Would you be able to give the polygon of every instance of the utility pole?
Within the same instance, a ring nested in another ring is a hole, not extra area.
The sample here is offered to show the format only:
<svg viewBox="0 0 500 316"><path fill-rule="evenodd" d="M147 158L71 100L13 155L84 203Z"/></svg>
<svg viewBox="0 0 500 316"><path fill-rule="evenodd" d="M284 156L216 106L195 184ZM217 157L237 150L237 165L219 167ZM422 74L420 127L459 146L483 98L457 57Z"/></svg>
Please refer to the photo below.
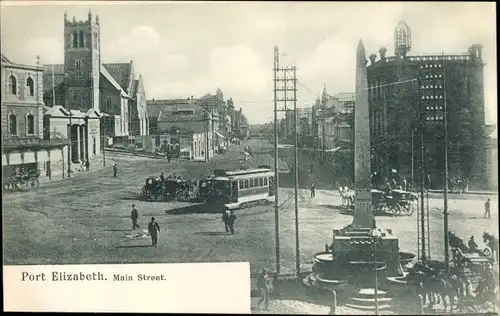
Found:
<svg viewBox="0 0 500 316"><path fill-rule="evenodd" d="M421 237L422 262L425 263L426 261L426 256L425 233L425 219L424 198L425 182L424 159L424 139L423 122L421 122L421 188L420 197L421 203L420 207L421 213L420 211Z"/></svg>
<svg viewBox="0 0 500 316"><path fill-rule="evenodd" d="M294 107L294 135L295 133L294 142L294 167L295 189L295 214L296 252L296 267L297 277L300 273L300 259L299 242L299 238L298 199L298 186L299 188L298 169L298 123L297 103L296 90L297 92L296 85L297 80L296 77L296 68L294 65L293 70L293 91L294 99L293 97ZM286 94L286 88L285 91Z"/></svg>
<svg viewBox="0 0 500 316"><path fill-rule="evenodd" d="M206 149L205 158L205 162L208 162L209 160L209 115L208 111L205 110L206 124Z"/></svg>
<svg viewBox="0 0 500 316"><path fill-rule="evenodd" d="M279 202L278 193L279 185L278 187L279 179L279 167L278 163L279 159L278 152L278 120L277 115L278 111L277 106L277 74L279 67L279 52L278 47L274 46L274 65L273 69L274 81L273 79L274 85L274 152L275 155L274 160L275 179L274 183L275 205L275 236L276 258L276 272L278 276L280 273L280 254L279 231Z"/></svg>
<svg viewBox="0 0 500 316"><path fill-rule="evenodd" d="M70 142L68 150L68 178L71 178L71 174L72 148L73 143L72 139L72 135L71 131L72 127L72 113L70 109L69 112L69 122L68 137L70 141Z"/></svg>
<svg viewBox="0 0 500 316"><path fill-rule="evenodd" d="M411 183L412 191L415 186L413 185L415 184L414 181L414 131L412 128L411 135Z"/></svg>
<svg viewBox="0 0 500 316"><path fill-rule="evenodd" d="M274 93L275 97L274 101L275 111L275 163L276 179L275 183L276 187L275 194L275 217L276 229L277 251L277 259L279 258L279 204L278 206L279 200L277 195L279 186L278 179L279 168L278 163L278 125L277 112L284 111L285 113L285 127L288 122L286 115L288 109L286 109L286 103L293 100L295 108L295 114L297 113L296 108L296 90L297 81L296 76L296 67L279 67L279 51L277 47L274 48ZM298 227L298 146L295 144L295 158L294 169L296 182L295 189L296 213L295 211L296 241L296 260L297 274L300 274ZM285 102L285 110L278 110L278 102ZM294 98L290 99L286 96L287 92L293 92ZM283 98L278 98L278 92L282 92ZM294 76L290 77L286 72L292 72ZM279 73L283 73L283 78L278 78ZM290 81L294 85L291 87L287 87ZM281 85L278 87L278 82ZM277 260L277 265L280 262Z"/></svg>
<svg viewBox="0 0 500 316"><path fill-rule="evenodd" d="M444 123L444 148L445 170L445 176L444 199L444 212L443 210L444 218L444 231L445 253L445 261L446 271L449 272L449 239L448 216L448 147L447 112L447 107L446 80L444 53L442 55L442 64L443 86L443 107L444 113L443 117Z"/></svg>
<svg viewBox="0 0 500 316"><path fill-rule="evenodd" d="M103 161L103 167L107 166L106 165L105 158L105 141L106 119L105 120L106 115L103 111L103 115L101 119L102 121L102 143Z"/></svg>

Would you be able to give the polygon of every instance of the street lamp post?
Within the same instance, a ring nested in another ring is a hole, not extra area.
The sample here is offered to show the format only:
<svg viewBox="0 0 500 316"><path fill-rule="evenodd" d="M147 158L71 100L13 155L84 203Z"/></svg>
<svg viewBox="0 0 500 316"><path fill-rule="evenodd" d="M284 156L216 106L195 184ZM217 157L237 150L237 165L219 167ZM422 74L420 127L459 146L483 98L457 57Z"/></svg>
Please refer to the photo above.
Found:
<svg viewBox="0 0 500 316"><path fill-rule="evenodd" d="M375 312L377 316L379 313L378 290L378 284L377 257L377 243L380 239L381 235L380 231L376 228L376 224L374 219L373 222L372 228L369 235L371 237L371 241L373 245L374 263L374 267L375 285L374 289L375 293Z"/></svg>

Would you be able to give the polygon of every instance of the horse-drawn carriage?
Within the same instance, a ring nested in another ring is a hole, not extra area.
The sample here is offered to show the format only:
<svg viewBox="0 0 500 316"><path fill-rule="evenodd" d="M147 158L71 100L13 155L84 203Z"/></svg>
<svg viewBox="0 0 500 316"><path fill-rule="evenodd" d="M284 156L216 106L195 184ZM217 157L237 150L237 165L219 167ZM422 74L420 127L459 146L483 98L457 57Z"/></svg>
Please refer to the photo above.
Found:
<svg viewBox="0 0 500 316"><path fill-rule="evenodd" d="M395 189L388 191L390 192L373 189L372 192L372 205L374 213L382 212L386 212L391 213L396 216L405 215L409 216L412 215L417 207L417 203L418 197L414 193L402 190Z"/></svg>
<svg viewBox="0 0 500 316"><path fill-rule="evenodd" d="M487 242L490 236L488 233L484 233L483 238L487 246L482 249L471 249L464 243L462 239L453 233L449 231L449 243L451 248L454 265L461 271L470 275L473 276L481 273L486 265L491 264L495 261L494 254L494 249Z"/></svg>
<svg viewBox="0 0 500 316"><path fill-rule="evenodd" d="M140 197L142 200L165 201L171 201L175 200L184 202L188 202L196 199L198 190L195 184L189 181L173 177L169 177L164 180L151 176L146 179L145 186L141 190Z"/></svg>
<svg viewBox="0 0 500 316"><path fill-rule="evenodd" d="M4 178L4 189L8 189L15 191L23 191L39 187L39 182L38 178L40 177L41 173L37 168L33 170L28 170L27 172L23 172Z"/></svg>

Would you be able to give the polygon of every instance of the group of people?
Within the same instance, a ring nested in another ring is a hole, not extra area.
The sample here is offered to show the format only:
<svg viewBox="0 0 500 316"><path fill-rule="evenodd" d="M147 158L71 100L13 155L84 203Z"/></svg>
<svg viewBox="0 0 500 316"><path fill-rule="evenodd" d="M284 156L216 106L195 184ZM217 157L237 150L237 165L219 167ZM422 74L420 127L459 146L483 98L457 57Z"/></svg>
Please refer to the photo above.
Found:
<svg viewBox="0 0 500 316"><path fill-rule="evenodd" d="M151 220L148 225L148 232L151 237L152 246L157 248L158 239L158 235L160 231L160 227L158 223L155 218L156 217L152 217ZM132 226L132 230L135 230L136 228L140 228L139 224L137 223L139 218L139 214L137 209L133 203L132 208L131 214Z"/></svg>
<svg viewBox="0 0 500 316"><path fill-rule="evenodd" d="M451 187L451 192L458 192L463 194L467 192L469 183L467 178L452 178L448 181L451 183L449 183Z"/></svg>

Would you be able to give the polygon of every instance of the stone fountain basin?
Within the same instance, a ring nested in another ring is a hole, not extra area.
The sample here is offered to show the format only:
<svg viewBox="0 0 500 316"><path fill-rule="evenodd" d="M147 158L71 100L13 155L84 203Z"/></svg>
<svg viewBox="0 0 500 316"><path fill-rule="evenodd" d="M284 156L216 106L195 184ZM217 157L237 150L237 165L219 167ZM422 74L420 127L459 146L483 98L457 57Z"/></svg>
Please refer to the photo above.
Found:
<svg viewBox="0 0 500 316"><path fill-rule="evenodd" d="M400 262L403 267L408 264L416 258L416 254L411 253L407 252L399 252L399 254Z"/></svg>

